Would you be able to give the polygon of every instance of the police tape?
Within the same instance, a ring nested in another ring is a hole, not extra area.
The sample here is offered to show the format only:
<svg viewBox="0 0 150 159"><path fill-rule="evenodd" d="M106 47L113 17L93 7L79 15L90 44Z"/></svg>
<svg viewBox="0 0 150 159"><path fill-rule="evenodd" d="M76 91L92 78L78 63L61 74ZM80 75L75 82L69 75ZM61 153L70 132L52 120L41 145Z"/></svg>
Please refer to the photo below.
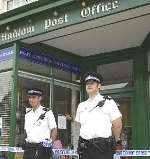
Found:
<svg viewBox="0 0 150 159"><path fill-rule="evenodd" d="M130 156L143 157L150 156L150 150L119 150L113 155L116 156L124 157L126 156ZM55 155L56 154L62 156L78 156L78 154L76 150L70 149L52 149ZM25 151L20 147L16 147L4 146L0 146L0 152L6 152L21 153Z"/></svg>
<svg viewBox="0 0 150 159"><path fill-rule="evenodd" d="M139 157L150 156L150 150L117 150L119 151L115 151L117 152L113 155L118 156L138 156Z"/></svg>

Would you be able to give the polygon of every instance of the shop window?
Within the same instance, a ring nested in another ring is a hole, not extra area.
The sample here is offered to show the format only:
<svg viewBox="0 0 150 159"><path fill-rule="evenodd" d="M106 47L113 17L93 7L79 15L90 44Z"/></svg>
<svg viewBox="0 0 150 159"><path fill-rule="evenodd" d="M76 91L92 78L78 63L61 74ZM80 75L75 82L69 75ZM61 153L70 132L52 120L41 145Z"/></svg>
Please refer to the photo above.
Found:
<svg viewBox="0 0 150 159"><path fill-rule="evenodd" d="M75 73L77 74L67 71L57 68L53 68L53 73L54 77L64 80L71 81L79 83L82 81L80 81L81 75L79 73Z"/></svg>
<svg viewBox="0 0 150 159"><path fill-rule="evenodd" d="M0 127L0 145L7 145L9 144L9 140L10 124L10 118L11 102L11 91L12 87L11 82L11 78L12 72L8 71L10 72L6 72L0 73L0 122L1 120Z"/></svg>
<svg viewBox="0 0 150 159"><path fill-rule="evenodd" d="M132 87L134 85L133 78L133 61L131 60L127 61L124 61L113 63L101 65L97 66L97 72L101 74L102 75L104 80L103 85L103 90L112 89L123 88Z"/></svg>
<svg viewBox="0 0 150 159"><path fill-rule="evenodd" d="M20 77L19 80L19 89L18 94L19 100L17 108L16 117L16 146L22 146L22 145L24 141L25 136L24 129L24 117L27 110L31 108L31 107L28 102L27 94L27 90L29 89L36 88L41 89L44 93L42 99L42 105L46 107L50 108L50 84L39 80L37 78L36 80L31 77L30 78L26 78Z"/></svg>
<svg viewBox="0 0 150 159"><path fill-rule="evenodd" d="M54 77L64 80L72 81L71 80L72 77L71 72L68 72L64 70L58 68L54 68L53 71L53 73Z"/></svg>
<svg viewBox="0 0 150 159"><path fill-rule="evenodd" d="M81 82L80 78L81 80L81 75L80 74L76 74L72 73L72 81L79 83Z"/></svg>
<svg viewBox="0 0 150 159"><path fill-rule="evenodd" d="M51 74L51 66L48 66L36 63L31 62L28 60L19 59L19 69L24 71L32 73L39 74L46 76L50 76Z"/></svg>

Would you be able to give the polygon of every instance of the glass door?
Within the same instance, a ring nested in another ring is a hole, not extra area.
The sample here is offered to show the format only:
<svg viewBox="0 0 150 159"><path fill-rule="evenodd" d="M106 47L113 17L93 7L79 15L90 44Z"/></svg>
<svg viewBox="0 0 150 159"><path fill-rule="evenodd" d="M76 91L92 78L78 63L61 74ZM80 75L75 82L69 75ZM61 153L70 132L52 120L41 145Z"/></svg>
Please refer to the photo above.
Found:
<svg viewBox="0 0 150 159"><path fill-rule="evenodd" d="M72 89L63 87L55 85L54 86L54 97L53 99L54 103L53 108L53 112L54 112L58 127L58 131L59 137L60 138L62 143L64 147L68 146L68 143L71 143L71 124L68 120L67 122L65 115L67 114L71 114L71 90ZM64 116L64 121L63 119Z"/></svg>
<svg viewBox="0 0 150 159"><path fill-rule="evenodd" d="M62 81L54 80L53 95L53 112L54 112L58 127L58 136L59 138L62 142L63 147L67 148L67 147L71 148L76 147L76 143L75 142L77 137L78 137L75 131L74 125L75 126L73 121L66 118L66 114L67 115L75 116L75 111L76 113L77 106L80 101L80 86L71 84L72 83L67 83Z"/></svg>

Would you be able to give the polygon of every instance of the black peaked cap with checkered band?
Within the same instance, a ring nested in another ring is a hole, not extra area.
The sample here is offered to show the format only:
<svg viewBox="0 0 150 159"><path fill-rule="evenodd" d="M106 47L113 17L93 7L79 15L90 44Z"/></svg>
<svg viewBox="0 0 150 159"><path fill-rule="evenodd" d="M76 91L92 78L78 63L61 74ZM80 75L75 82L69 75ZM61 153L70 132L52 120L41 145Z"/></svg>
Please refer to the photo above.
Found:
<svg viewBox="0 0 150 159"><path fill-rule="evenodd" d="M39 89L35 88L31 89L28 89L27 91L27 95L30 96L34 95L41 96L43 95L43 91Z"/></svg>
<svg viewBox="0 0 150 159"><path fill-rule="evenodd" d="M101 83L102 84L103 83L103 79L102 75L99 74L94 72L88 72L84 74L82 78L82 82L85 83L90 80L96 81L97 83Z"/></svg>

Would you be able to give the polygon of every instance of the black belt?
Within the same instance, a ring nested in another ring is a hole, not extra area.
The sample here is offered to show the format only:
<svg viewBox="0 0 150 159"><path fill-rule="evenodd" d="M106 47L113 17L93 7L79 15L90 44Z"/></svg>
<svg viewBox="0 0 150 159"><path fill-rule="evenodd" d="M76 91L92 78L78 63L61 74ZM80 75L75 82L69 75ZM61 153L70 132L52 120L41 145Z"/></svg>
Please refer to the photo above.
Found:
<svg viewBox="0 0 150 159"><path fill-rule="evenodd" d="M40 143L32 143L26 142L26 147L36 148L40 146Z"/></svg>
<svg viewBox="0 0 150 159"><path fill-rule="evenodd" d="M110 140L110 138L105 138L99 137L97 138L89 139L86 141L93 142L99 142L101 141L106 142L104 141L109 142Z"/></svg>
<svg viewBox="0 0 150 159"><path fill-rule="evenodd" d="M80 136L79 138L78 147L78 151L80 155L82 154L84 150L85 150L91 145L95 147L99 152L104 152L108 151L108 147L109 149L108 144L109 146L111 142L110 137L108 138L99 137L91 139L85 140L87 139L85 139Z"/></svg>
<svg viewBox="0 0 150 159"><path fill-rule="evenodd" d="M105 141L109 142L110 141L110 137L108 138L99 137L91 139L85 139L80 136L79 139L82 143L82 141L85 142L99 142L97 141L101 142L99 141Z"/></svg>

